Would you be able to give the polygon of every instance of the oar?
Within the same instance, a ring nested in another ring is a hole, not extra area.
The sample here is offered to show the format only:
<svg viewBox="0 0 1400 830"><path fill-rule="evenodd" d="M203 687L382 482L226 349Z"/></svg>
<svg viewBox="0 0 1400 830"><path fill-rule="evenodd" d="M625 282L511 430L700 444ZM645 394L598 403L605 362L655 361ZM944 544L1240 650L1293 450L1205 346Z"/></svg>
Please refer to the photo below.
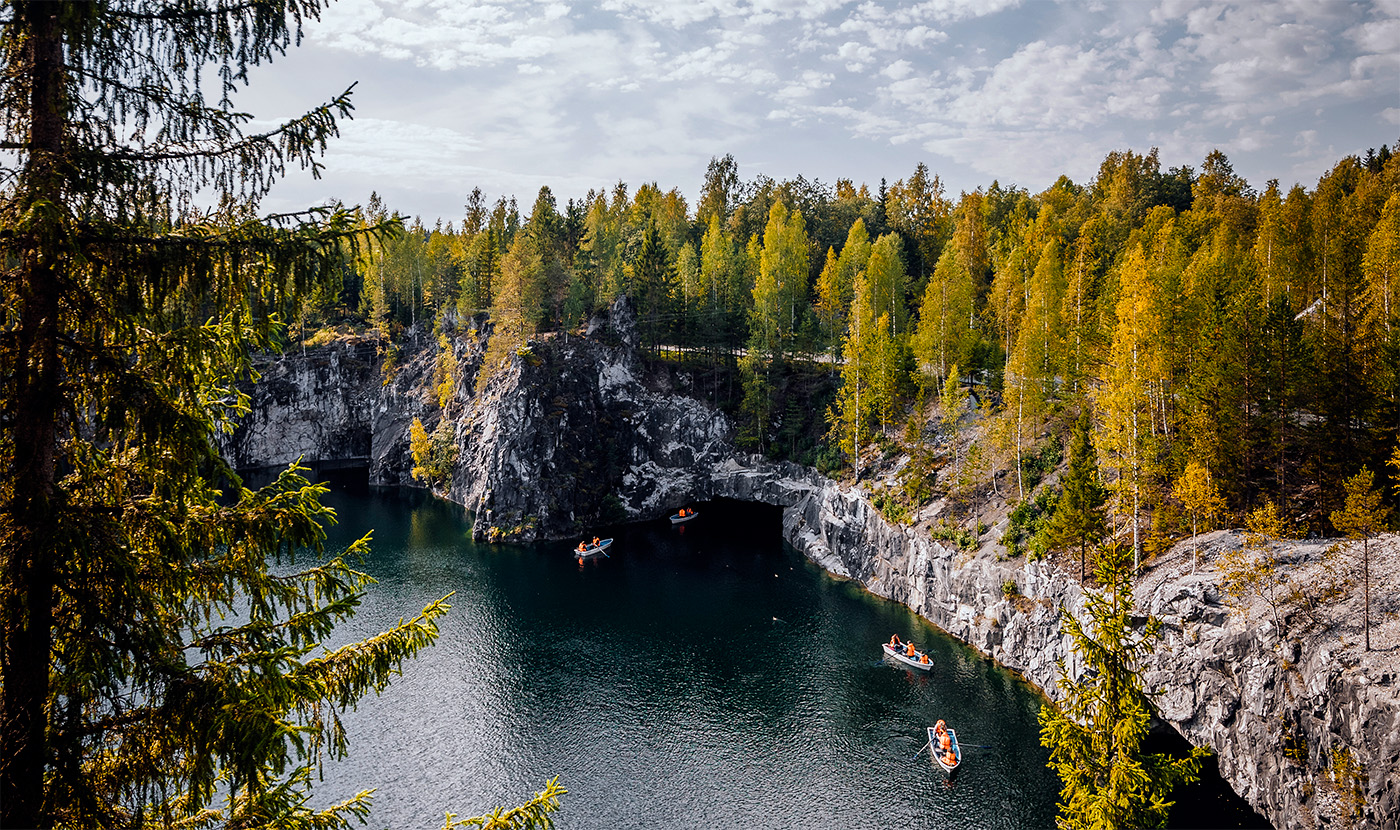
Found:
<svg viewBox="0 0 1400 830"><path fill-rule="evenodd" d="M983 745L972 745L959 742L958 746L965 748L973 748L994 749L994 747Z"/></svg>
<svg viewBox="0 0 1400 830"><path fill-rule="evenodd" d="M914 760L918 758L923 752L923 751L931 746L931 738L930 741L926 742L916 754L915 759L910 760Z"/></svg>

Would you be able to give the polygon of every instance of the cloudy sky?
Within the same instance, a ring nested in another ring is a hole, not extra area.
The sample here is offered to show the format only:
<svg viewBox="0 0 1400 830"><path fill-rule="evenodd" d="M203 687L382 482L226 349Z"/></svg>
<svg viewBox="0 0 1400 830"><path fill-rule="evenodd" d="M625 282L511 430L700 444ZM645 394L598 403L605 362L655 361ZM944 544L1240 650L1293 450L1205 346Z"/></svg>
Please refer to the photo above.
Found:
<svg viewBox="0 0 1400 830"><path fill-rule="evenodd" d="M1039 192L1062 174L1086 184L1110 150L1160 148L1162 166L1198 165L1213 147L1225 151L1238 173L1260 188L1270 178L1311 187L1338 159L1400 138L1400 1L938 0L899 3L870 0L608 0L585 4L523 0L339 0L307 28L303 46L254 74L238 105L268 120L296 115L356 83L356 115L327 153L322 181L296 176L274 191L267 208L293 207L329 198L360 204L376 189L391 208L427 219L457 220L470 189L517 196L526 211L543 183L562 201L621 182L677 187L694 203L709 158L732 152L745 181L759 175L877 184L907 177L921 160L941 177L951 196L998 180Z"/></svg>

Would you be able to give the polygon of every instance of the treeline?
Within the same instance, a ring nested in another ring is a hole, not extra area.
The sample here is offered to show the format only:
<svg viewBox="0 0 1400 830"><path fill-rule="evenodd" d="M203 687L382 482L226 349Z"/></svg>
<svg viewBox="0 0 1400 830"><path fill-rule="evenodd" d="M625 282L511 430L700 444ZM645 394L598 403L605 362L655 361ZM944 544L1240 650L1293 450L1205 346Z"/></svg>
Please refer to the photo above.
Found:
<svg viewBox="0 0 1400 830"><path fill-rule="evenodd" d="M694 211L677 190L619 185L560 206L546 186L523 217L513 199L487 200L473 190L462 223L428 229L415 220L402 236L372 248L306 314L313 324L348 315L392 336L417 322L447 331L487 311L502 340L516 345L536 332L572 328L622 293L635 299L644 343L736 357L742 378L741 441L766 450L791 401L783 400L792 367L824 359L841 375L841 392L827 413L829 446L858 471L861 448L895 439L923 400L970 393L996 414L995 442L1021 465L1080 411L1092 414L1093 441L1120 514L1153 517L1190 460L1204 466L1234 512L1274 500L1306 526L1322 530L1344 479L1363 465L1383 471L1400 427L1400 163L1384 147L1339 161L1311 190L1270 181L1259 191L1237 175L1222 152L1212 152L1199 167L1161 168L1157 153L1112 152L1087 185L1062 178L1040 194L998 184L951 198L925 166L873 193L850 182L741 180L732 156L712 160ZM375 198L366 211L366 223L383 220L386 208Z"/></svg>

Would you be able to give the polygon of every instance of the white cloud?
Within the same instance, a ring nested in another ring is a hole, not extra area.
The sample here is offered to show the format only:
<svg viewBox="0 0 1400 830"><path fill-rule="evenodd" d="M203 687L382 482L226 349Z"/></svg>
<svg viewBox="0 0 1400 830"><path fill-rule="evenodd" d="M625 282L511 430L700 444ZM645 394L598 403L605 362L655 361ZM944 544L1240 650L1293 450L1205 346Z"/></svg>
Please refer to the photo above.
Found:
<svg viewBox="0 0 1400 830"><path fill-rule="evenodd" d="M886 66L881 72L882 75L896 81L903 80L913 73L913 64L909 61L904 59L900 59Z"/></svg>
<svg viewBox="0 0 1400 830"><path fill-rule="evenodd" d="M898 3L868 0L607 0L587 7L548 0L461 2L454 0L339 0L307 31L313 47L387 62L402 99L387 97L393 120L428 122L423 139L452 169L559 171L571 180L594 175L606 184L622 170L702 170L708 157L749 146L767 158L790 158L789 143L801 132L822 154L806 176L834 179L859 155L907 169L924 153L932 164L1013 180L1048 183L1061 173L1093 175L1104 152L1161 145L1165 164L1196 163L1212 146L1264 160L1296 155L1295 167L1312 163L1335 146L1386 140L1368 131L1400 120L1400 0L1355 4L1342 0L1166 0L1154 2L950 0ZM393 153L373 153L362 138L350 142L363 169L391 170ZM1340 101L1370 113L1366 124L1332 123ZM412 156L399 133L380 126L386 144ZM437 129L451 129L459 140L438 136Z"/></svg>

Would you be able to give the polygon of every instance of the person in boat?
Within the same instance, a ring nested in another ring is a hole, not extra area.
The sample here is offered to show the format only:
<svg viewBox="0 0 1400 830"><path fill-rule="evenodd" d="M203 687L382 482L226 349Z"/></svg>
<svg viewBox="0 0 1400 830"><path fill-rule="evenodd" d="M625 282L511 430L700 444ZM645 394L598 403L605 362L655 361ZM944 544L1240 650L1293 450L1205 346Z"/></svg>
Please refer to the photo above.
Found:
<svg viewBox="0 0 1400 830"><path fill-rule="evenodd" d="M956 756L950 748L944 752L943 761L945 765L951 767L957 765L958 761Z"/></svg>
<svg viewBox="0 0 1400 830"><path fill-rule="evenodd" d="M915 656L916 652L915 645L912 643L907 643L906 646L906 656L911 658Z"/></svg>
<svg viewBox="0 0 1400 830"><path fill-rule="evenodd" d="M946 726L944 720L941 719L937 721L934 730L936 735L944 735L946 732Z"/></svg>
<svg viewBox="0 0 1400 830"><path fill-rule="evenodd" d="M575 552L582 553L586 552L587 547L586 542L580 541Z"/></svg>
<svg viewBox="0 0 1400 830"><path fill-rule="evenodd" d="M891 648L899 649L902 645L901 642L896 634L892 636L889 644Z"/></svg>
<svg viewBox="0 0 1400 830"><path fill-rule="evenodd" d="M929 665L930 662L927 654L920 654L920 663L923 665Z"/></svg>
<svg viewBox="0 0 1400 830"><path fill-rule="evenodd" d="M592 544L595 547L599 546L601 541L599 537L594 537Z"/></svg>

